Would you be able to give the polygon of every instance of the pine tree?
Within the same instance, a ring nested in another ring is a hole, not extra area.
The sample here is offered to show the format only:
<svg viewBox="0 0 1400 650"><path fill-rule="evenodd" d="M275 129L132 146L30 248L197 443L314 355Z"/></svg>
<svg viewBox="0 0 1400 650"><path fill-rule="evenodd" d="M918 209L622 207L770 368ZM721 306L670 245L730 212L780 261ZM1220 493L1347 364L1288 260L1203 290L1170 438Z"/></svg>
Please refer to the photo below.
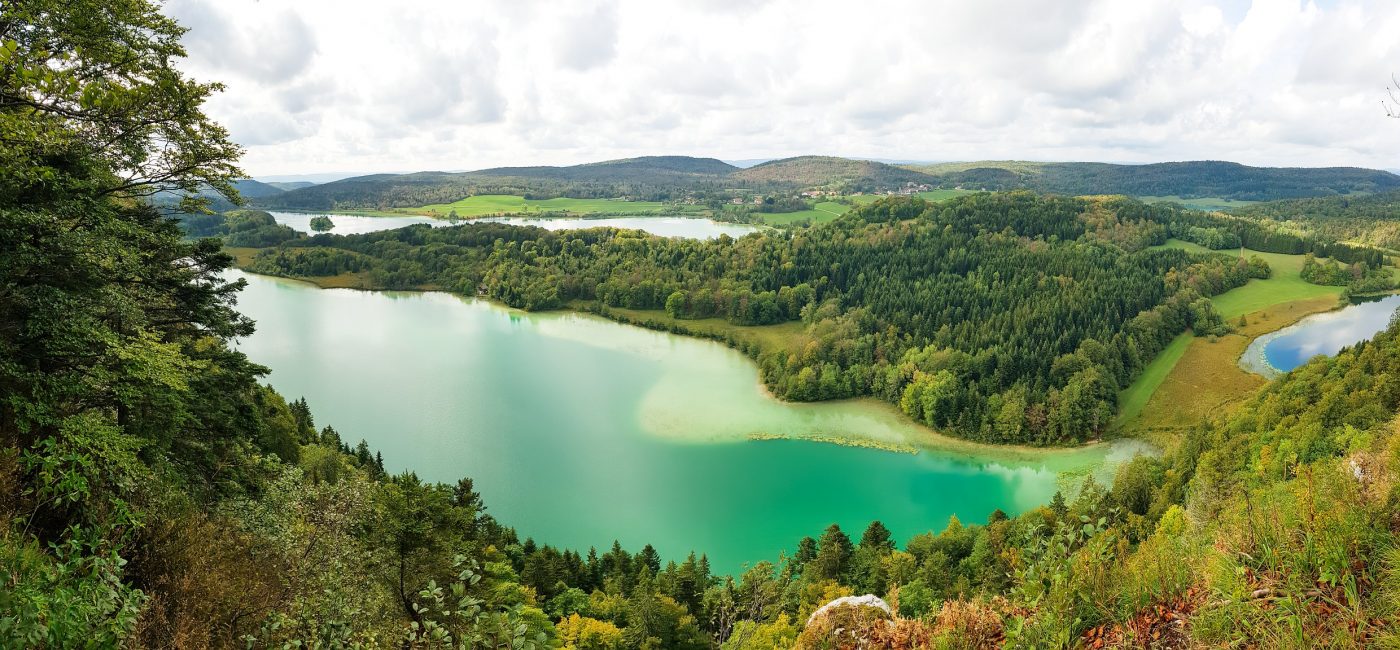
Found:
<svg viewBox="0 0 1400 650"><path fill-rule="evenodd" d="M839 580L847 570L853 547L850 539L840 528L838 524L832 524L825 531L818 542L817 554L808 567L818 579Z"/></svg>
<svg viewBox="0 0 1400 650"><path fill-rule="evenodd" d="M875 549L885 553L894 550L895 546L893 541L891 532L879 521L875 520L870 523L863 534L859 544L861 548L866 548Z"/></svg>
<svg viewBox="0 0 1400 650"><path fill-rule="evenodd" d="M636 559L654 575L660 572L661 562L659 555L652 545L648 544L637 554Z"/></svg>

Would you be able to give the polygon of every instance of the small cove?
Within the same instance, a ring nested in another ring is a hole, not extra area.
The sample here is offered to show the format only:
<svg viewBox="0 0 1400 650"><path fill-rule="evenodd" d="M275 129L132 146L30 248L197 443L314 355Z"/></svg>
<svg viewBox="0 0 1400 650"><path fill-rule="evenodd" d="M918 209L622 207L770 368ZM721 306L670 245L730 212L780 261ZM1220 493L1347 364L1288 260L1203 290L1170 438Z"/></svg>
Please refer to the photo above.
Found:
<svg viewBox="0 0 1400 650"><path fill-rule="evenodd" d="M1240 365L1247 370L1270 377L1295 369L1317 355L1332 356L1345 347L1370 338L1386 327L1400 302L1400 294L1361 300L1337 310L1308 316L1291 325L1255 339L1241 356Z"/></svg>

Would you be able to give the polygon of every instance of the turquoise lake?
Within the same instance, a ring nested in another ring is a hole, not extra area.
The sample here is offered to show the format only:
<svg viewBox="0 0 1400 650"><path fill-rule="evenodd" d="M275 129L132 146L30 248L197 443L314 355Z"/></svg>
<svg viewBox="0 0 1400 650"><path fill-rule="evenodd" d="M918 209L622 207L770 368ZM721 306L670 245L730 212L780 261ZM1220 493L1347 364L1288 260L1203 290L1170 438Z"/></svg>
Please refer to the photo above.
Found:
<svg viewBox="0 0 1400 650"><path fill-rule="evenodd" d="M888 405L870 400L812 404L784 403L767 395L749 358L716 343L651 331L576 313L529 314L450 294L324 290L295 281L231 272L249 280L238 307L258 322L257 332L238 345L254 361L272 369L268 381L289 399L306 397L320 426L333 425L351 445L362 439L382 453L389 471L413 470L425 479L448 482L471 476L495 517L537 541L586 551L618 540L633 551L650 542L668 559L703 551L720 571L737 571L743 564L776 557L835 521L856 537L872 519L882 520L901 541L918 532L943 529L950 516L981 523L996 508L1013 514L1047 502L1054 492L1093 472L1106 479L1114 464L1151 448L1130 440L1073 450L1047 451L979 447L942 438L908 420ZM917 454L799 440L750 440L756 435L864 438L921 448Z"/></svg>

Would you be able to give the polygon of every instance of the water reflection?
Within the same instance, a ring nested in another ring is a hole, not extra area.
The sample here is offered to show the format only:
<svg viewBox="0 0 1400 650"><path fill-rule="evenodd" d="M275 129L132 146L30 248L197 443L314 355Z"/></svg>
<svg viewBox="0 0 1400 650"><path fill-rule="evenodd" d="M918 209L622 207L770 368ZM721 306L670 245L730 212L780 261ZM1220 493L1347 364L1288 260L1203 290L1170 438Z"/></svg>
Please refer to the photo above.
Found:
<svg viewBox="0 0 1400 650"><path fill-rule="evenodd" d="M759 226L719 222L707 218L668 216L638 217L570 218L487 217L459 223L488 222L534 226L552 230L567 230L606 227L642 230L659 236L698 239L712 239L724 234L737 238L758 230ZM272 211L270 213L278 223L289 226L300 232L311 233L310 222L313 217L328 216L334 225L329 234L347 235L361 234L422 224L438 227L454 225L446 220L420 216L369 216Z"/></svg>
<svg viewBox="0 0 1400 650"><path fill-rule="evenodd" d="M1370 338L1386 328L1400 303L1400 294L1366 299L1336 311L1308 316L1293 325L1260 337L1252 342L1239 363L1247 370L1271 377L1298 367L1317 355L1333 355L1345 347Z"/></svg>

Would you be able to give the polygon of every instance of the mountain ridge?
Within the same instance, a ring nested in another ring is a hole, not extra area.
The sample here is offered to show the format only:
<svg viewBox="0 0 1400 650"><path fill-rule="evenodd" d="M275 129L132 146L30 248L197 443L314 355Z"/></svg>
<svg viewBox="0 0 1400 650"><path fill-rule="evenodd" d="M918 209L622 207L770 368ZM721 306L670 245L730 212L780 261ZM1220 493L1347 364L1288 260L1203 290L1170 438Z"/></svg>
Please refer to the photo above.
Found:
<svg viewBox="0 0 1400 650"><path fill-rule="evenodd" d="M496 167L463 172L423 171L404 174L368 174L305 187L248 196L255 205L272 208L327 209L405 207L455 201L476 194L512 194L530 197L629 198L652 200L713 199L757 193L790 193L811 188L835 189L844 192L877 192L913 186L983 190L1027 189L1043 193L1072 195L1119 194L1138 196L1214 197L1256 201L1379 192L1400 190L1400 176L1383 170L1354 167L1255 167L1227 161L1183 161L1137 164L1080 162L982 161L895 165L871 160L812 155L771 160L743 168L718 159L686 156L644 156L571 165Z"/></svg>

